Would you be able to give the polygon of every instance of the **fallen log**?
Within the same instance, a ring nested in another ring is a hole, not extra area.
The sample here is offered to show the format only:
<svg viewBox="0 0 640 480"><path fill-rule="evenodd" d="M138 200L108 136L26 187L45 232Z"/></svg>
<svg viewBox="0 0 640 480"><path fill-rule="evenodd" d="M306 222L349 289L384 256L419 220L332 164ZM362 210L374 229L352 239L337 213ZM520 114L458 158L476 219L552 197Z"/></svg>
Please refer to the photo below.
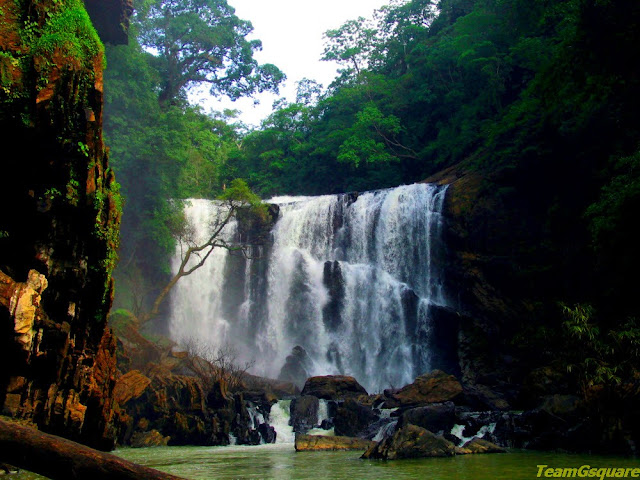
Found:
<svg viewBox="0 0 640 480"><path fill-rule="evenodd" d="M72 441L0 419L0 462L5 462L20 468L42 475L54 480L184 480L180 477L165 473L127 461L111 454L98 451Z"/></svg>

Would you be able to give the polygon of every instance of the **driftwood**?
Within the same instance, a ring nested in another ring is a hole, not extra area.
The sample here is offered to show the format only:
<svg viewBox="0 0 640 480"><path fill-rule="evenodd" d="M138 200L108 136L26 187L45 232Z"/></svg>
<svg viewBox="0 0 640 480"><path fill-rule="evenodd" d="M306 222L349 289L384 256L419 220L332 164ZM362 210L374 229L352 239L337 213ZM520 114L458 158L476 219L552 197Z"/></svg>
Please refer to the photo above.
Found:
<svg viewBox="0 0 640 480"><path fill-rule="evenodd" d="M22 426L0 419L0 461L47 477L54 480L185 480L179 477L135 464L108 453L98 451L72 441L44 433L32 428Z"/></svg>

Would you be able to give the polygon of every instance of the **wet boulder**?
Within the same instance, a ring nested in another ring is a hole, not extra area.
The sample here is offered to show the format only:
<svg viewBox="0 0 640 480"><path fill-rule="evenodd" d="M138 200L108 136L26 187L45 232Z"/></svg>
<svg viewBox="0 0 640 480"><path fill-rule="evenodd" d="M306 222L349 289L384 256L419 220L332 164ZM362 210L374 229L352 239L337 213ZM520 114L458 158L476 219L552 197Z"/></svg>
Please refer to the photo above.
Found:
<svg viewBox="0 0 640 480"><path fill-rule="evenodd" d="M331 375L327 376L319 376L308 378L302 391L302 395L312 395L320 399L333 400L337 400L352 397L358 397L362 395L367 396L367 391L358 383L354 377L341 375Z"/></svg>
<svg viewBox="0 0 640 480"><path fill-rule="evenodd" d="M131 447L135 448L139 448L161 446L167 446L170 439L171 438L167 436L163 436L160 432L154 429L153 430L144 432L135 432L131 439Z"/></svg>
<svg viewBox="0 0 640 480"><path fill-rule="evenodd" d="M363 439L343 436L329 436L311 435L297 434L295 440L295 451L324 451L347 450L366 450L375 445L375 442Z"/></svg>
<svg viewBox="0 0 640 480"><path fill-rule="evenodd" d="M434 403L441 403L449 401L455 401L462 397L463 390L462 386L455 376L446 374L445 372L439 370L435 370L429 373L420 376L411 384L407 385L396 391L385 391L386 397L385 406L390 408L397 407L403 407L422 406Z"/></svg>
<svg viewBox="0 0 640 480"><path fill-rule="evenodd" d="M501 453L505 453L508 451L506 449L495 444L485 439L476 437L466 443L461 447L456 449L456 454L460 455L469 454Z"/></svg>
<svg viewBox="0 0 640 480"><path fill-rule="evenodd" d="M459 403L463 403L478 411L497 411L495 410L505 411L510 409L510 404L504 397L504 396L487 386L480 384L476 384L474 385L466 385L464 388L464 394L459 399Z"/></svg>
<svg viewBox="0 0 640 480"><path fill-rule="evenodd" d="M305 433L316 426L318 422L319 400L316 396L306 395L292 399L290 408L291 422L294 432L299 433Z"/></svg>
<svg viewBox="0 0 640 480"><path fill-rule="evenodd" d="M261 437L262 437L263 443L275 443L277 435L274 427L267 424L267 423L263 423L258 426L258 431Z"/></svg>
<svg viewBox="0 0 640 480"><path fill-rule="evenodd" d="M438 403L425 406L412 408L405 411L401 414L399 422L400 427L411 424L421 427L433 432L450 432L455 423L456 419L455 405L451 402Z"/></svg>
<svg viewBox="0 0 640 480"><path fill-rule="evenodd" d="M441 436L438 436L424 428L409 424L399 429L390 437L383 440L367 450L361 458L372 459L386 459L390 460L397 459L419 458L432 457L445 457L454 456L456 448L454 444Z"/></svg>
<svg viewBox="0 0 640 480"><path fill-rule="evenodd" d="M378 421L379 417L370 407L362 404L352 398L348 398L342 404L338 406L334 419L335 433L338 435L352 437L365 437L369 426Z"/></svg>

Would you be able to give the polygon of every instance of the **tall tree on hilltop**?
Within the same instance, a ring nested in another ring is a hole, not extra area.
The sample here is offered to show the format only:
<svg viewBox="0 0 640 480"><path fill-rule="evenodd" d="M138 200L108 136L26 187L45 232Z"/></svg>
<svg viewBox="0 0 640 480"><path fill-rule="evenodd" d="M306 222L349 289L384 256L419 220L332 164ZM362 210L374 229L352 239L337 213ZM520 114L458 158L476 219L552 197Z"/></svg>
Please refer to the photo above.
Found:
<svg viewBox="0 0 640 480"><path fill-rule="evenodd" d="M140 31L139 40L142 45L156 54L156 66L163 79L159 99L162 104L169 104L186 97L186 90L194 85L208 84L210 93L215 96L223 94L235 99L258 92L273 91L277 93L278 85L286 76L273 64L260 65L253 57L254 52L261 49L261 42L257 40L247 40L246 36L254 30L250 22L238 18L233 7L229 6L226 0L157 0L146 4L137 12Z"/></svg>

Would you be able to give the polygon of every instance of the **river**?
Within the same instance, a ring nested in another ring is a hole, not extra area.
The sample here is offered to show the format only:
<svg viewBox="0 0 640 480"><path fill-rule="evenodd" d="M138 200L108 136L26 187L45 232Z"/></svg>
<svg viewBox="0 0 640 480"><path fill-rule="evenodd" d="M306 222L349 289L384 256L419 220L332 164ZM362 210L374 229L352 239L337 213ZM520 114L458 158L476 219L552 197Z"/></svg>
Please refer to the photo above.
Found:
<svg viewBox="0 0 640 480"><path fill-rule="evenodd" d="M489 480L526 480L545 477L543 472L538 478L539 464L555 468L577 468L586 465L596 468L640 468L640 460L632 458L525 451L515 451L505 454L473 455L438 458L392 461L362 460L359 452L295 452L292 444L271 444L256 446L199 447L161 447L136 449L126 448L116 450L115 454L126 459L192 480L220 480L243 479L259 480L346 479L350 480L367 479ZM44 478L25 472L10 477L17 480L34 480Z"/></svg>

